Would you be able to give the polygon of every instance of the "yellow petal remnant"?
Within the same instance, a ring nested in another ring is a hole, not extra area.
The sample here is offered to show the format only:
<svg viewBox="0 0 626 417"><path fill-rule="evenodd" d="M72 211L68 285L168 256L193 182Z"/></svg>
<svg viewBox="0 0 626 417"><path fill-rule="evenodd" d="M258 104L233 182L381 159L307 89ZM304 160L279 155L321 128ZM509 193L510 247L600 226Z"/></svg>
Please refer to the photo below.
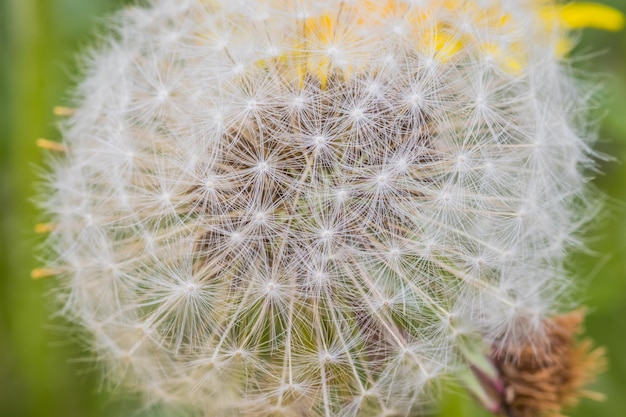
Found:
<svg viewBox="0 0 626 417"><path fill-rule="evenodd" d="M61 143L42 138L40 138L36 140L36 146L43 149L53 151L60 152L64 152L66 151L66 147Z"/></svg>
<svg viewBox="0 0 626 417"><path fill-rule="evenodd" d="M72 108L59 106L57 106L53 108L53 114L60 117L70 117L74 115L76 110Z"/></svg>
<svg viewBox="0 0 626 417"><path fill-rule="evenodd" d="M561 7L560 14L561 20L566 27L570 29L593 28L610 31L618 31L624 28L625 24L625 16L618 10L609 6L605 5L588 2L572 2Z"/></svg>
<svg viewBox="0 0 626 417"><path fill-rule="evenodd" d="M36 268L31 271L31 278L35 280L46 278L57 275L61 274L61 271L59 270L48 268Z"/></svg>
<svg viewBox="0 0 626 417"><path fill-rule="evenodd" d="M55 230L57 225L53 223L39 223L35 225L34 229L35 233L40 234L49 233Z"/></svg>

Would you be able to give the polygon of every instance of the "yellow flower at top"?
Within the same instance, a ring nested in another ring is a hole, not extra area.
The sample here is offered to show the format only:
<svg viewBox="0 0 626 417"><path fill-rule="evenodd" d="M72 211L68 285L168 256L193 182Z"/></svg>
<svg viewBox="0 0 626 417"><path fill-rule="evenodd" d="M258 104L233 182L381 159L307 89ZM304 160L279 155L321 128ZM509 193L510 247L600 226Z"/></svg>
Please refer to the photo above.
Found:
<svg viewBox="0 0 626 417"><path fill-rule="evenodd" d="M431 0L414 5L398 0L377 1L373 0L357 0L344 3L339 13L326 13L304 19L302 38L297 40L292 51L281 59L288 60L301 81L307 76L315 76L324 86L330 73L339 70L345 78L358 71L354 60L342 62L342 53L348 48L359 47L363 49L362 56L385 51L367 51L367 29L396 21L398 26L389 30L399 32L404 30L412 32L415 50L443 62L449 62L465 47L477 48L480 55L497 63L502 70L511 73L517 73L524 68L526 58L519 40L508 41L506 35L514 32L520 23L516 21L501 3L497 1L486 7L475 0ZM553 40L556 56L565 56L571 49L572 45L568 37L568 31L590 27L610 31L617 31L623 28L625 23L624 15L620 11L605 5L588 2L575 2L557 5L551 0L537 0L538 21ZM487 40L477 36L482 30L504 35L494 40ZM444 18L461 10L468 20L463 23Z"/></svg>
<svg viewBox="0 0 626 417"><path fill-rule="evenodd" d="M623 14L619 11L611 7L601 4L581 2L565 4L557 8L557 14L565 27L569 29L594 28L610 31L618 31L624 28L625 24L625 19Z"/></svg>

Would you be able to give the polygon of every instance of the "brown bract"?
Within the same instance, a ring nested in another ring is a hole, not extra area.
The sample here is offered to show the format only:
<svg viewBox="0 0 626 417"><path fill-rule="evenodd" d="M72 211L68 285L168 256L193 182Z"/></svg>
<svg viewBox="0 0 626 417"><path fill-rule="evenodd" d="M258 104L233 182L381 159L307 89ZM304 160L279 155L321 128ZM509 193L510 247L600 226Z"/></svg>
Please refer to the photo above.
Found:
<svg viewBox="0 0 626 417"><path fill-rule="evenodd" d="M601 394L585 390L585 386L594 380L596 375L606 368L605 348L595 347L590 339L579 340L585 313L582 309L565 314L554 317L545 322L546 342L543 346L536 343L528 343L516 349L515 348L496 354L495 361L505 386L501 401L503 414L510 417L556 417L563 416L563 410L576 405L581 397L585 397L597 400L604 399Z"/></svg>

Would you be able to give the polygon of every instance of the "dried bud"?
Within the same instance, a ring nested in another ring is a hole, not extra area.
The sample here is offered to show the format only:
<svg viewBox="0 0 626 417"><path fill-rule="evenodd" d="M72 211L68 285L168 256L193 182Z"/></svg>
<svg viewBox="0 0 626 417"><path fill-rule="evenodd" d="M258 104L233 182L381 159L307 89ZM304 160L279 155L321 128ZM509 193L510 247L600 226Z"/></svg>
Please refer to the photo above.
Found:
<svg viewBox="0 0 626 417"><path fill-rule="evenodd" d="M604 396L584 389L593 379L606 368L606 362L603 348L594 348L591 339L579 340L584 316L583 309L566 314L557 316L545 321L545 334L534 341L518 347L512 347L507 350L495 354L497 367L505 387L501 402L504 414L510 417L535 417L540 416L559 417L564 409L573 408L582 396L600 401Z"/></svg>

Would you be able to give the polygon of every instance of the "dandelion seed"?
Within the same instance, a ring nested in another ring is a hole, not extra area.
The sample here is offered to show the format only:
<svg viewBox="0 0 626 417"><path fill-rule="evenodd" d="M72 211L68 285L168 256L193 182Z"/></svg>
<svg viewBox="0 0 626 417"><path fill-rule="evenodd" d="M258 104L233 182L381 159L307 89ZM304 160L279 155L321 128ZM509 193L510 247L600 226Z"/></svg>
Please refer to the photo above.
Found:
<svg viewBox="0 0 626 417"><path fill-rule="evenodd" d="M622 25L619 12L590 4L558 5L553 1L495 0L326 0L311 2L272 0L150 0L146 6L127 9L116 15L115 32L104 46L90 55L74 109L58 108L64 143L38 140L41 149L62 152L51 159L47 198L42 204L48 218L35 229L47 233L48 265L33 271L33 278L56 276L63 313L93 335L90 346L112 384L143 394L147 402L191 409L206 416L356 417L413 415L436 402L436 384L444 377L459 378L492 412L554 410L571 401L593 370L591 365L573 369L558 361L545 371L570 377L569 388L542 408L544 390L527 399L520 388L536 374L510 365L547 341L583 363L600 355L571 341L556 344L550 317L560 310L570 284L563 257L578 244L577 232L596 211L586 192L585 170L593 166L592 137L584 123L586 104L580 88L564 69L571 29L592 25L612 30ZM498 386L517 392L512 400Z"/></svg>

